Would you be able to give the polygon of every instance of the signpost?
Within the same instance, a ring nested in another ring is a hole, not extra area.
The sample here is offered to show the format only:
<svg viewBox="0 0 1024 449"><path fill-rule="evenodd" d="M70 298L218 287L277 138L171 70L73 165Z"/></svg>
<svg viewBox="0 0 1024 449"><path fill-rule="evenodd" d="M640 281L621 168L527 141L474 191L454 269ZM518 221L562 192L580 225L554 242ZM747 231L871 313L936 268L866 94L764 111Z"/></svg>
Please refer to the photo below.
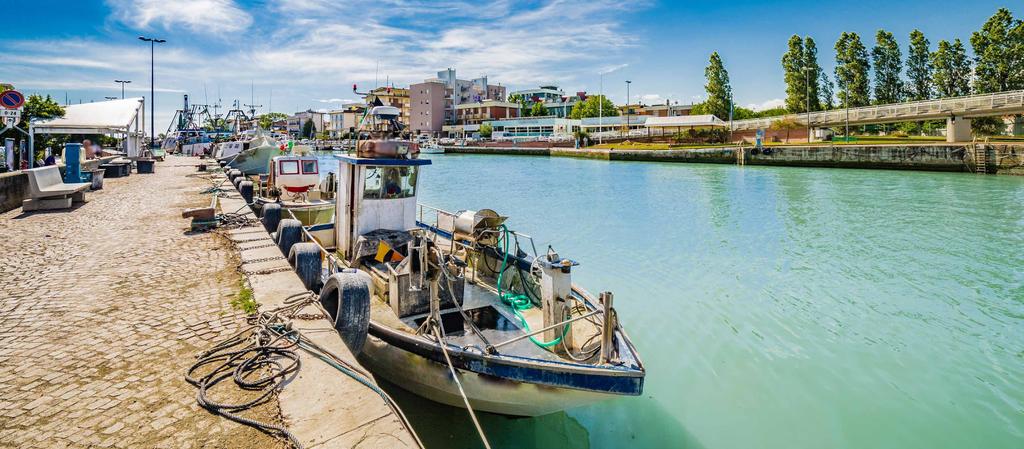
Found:
<svg viewBox="0 0 1024 449"><path fill-rule="evenodd" d="M13 128L27 135L29 139L29 149L27 157L28 168L32 168L34 161L31 130L31 124L28 132L16 127L21 118L23 105L24 107L25 99L24 94L12 89L10 85L4 85L5 90L0 93L0 123L4 123L4 131Z"/></svg>
<svg viewBox="0 0 1024 449"><path fill-rule="evenodd" d="M0 106L2 106L6 109L20 109L24 104L25 100L24 96L20 92L13 90L7 90L0 93Z"/></svg>

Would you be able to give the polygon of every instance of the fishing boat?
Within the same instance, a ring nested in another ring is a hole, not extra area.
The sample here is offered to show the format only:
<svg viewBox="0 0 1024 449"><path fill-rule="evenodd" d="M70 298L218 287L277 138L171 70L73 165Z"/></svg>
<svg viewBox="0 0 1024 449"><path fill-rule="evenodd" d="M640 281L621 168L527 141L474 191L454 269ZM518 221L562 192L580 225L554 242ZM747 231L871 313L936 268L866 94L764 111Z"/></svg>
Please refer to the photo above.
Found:
<svg viewBox="0 0 1024 449"><path fill-rule="evenodd" d="M613 295L607 291L596 297L572 282L571 274L579 264L550 249L539 254L529 236L506 228L506 218L490 210L449 212L417 204L419 177L432 161L418 158L418 145L377 127L368 140L358 141L356 155L339 156L338 190L334 223L302 229L307 241L285 249L306 285L319 292L319 301L348 347L375 374L418 395L445 404L515 416L538 416L619 396L640 396L646 373L639 356L613 310ZM397 109L379 105L370 111L370 118L397 125ZM285 230L299 224L283 221L277 227L280 242L293 233Z"/></svg>
<svg viewBox="0 0 1024 449"><path fill-rule="evenodd" d="M322 181L320 176L319 161L316 157L307 155L286 155L273 157L269 163L267 179L259 182L260 187L254 198L253 208L259 213L266 204L274 203L280 205L283 217L295 217L306 227L330 222L334 219L335 204L333 190L337 183L334 173L329 173Z"/></svg>
<svg viewBox="0 0 1024 449"><path fill-rule="evenodd" d="M243 145L245 147L233 155L227 156L222 156L220 160L225 161L227 168L237 169L241 171L246 175L265 175L268 173L269 163L272 157L285 154L289 152L286 146L264 134L258 134Z"/></svg>
<svg viewBox="0 0 1024 449"><path fill-rule="evenodd" d="M212 141L202 129L181 129L168 132L167 136L161 144L161 149L166 153L174 153L189 156L197 156L210 154L210 150L213 145Z"/></svg>
<svg viewBox="0 0 1024 449"><path fill-rule="evenodd" d="M445 152L444 147L440 146L436 141L430 141L420 146L420 152L426 154L444 154Z"/></svg>

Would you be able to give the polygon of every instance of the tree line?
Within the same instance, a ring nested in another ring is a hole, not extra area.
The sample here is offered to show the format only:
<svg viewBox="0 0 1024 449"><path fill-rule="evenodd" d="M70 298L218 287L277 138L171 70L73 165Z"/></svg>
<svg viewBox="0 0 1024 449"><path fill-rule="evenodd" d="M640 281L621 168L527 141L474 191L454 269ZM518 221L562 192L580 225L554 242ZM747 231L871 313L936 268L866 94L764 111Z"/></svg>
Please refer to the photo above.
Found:
<svg viewBox="0 0 1024 449"><path fill-rule="evenodd" d="M785 108L780 110L762 111L760 115L773 115L933 99L1024 89L1024 20L1018 19L1007 8L1000 8L968 39L973 51L973 57L968 57L965 45L960 39L940 40L933 51L930 42L920 30L910 32L906 58L892 33L885 30L876 32L874 46L869 50L856 32L843 32L834 46L836 67L831 77L819 66L817 45L813 37L794 35L788 40L788 49L781 60L786 88ZM727 72L717 52L712 54L705 72L707 100L694 108L694 113L708 113L724 118L729 116L732 94ZM975 119L975 129L998 126L997 118ZM741 108L732 107L733 119L740 119L748 113Z"/></svg>

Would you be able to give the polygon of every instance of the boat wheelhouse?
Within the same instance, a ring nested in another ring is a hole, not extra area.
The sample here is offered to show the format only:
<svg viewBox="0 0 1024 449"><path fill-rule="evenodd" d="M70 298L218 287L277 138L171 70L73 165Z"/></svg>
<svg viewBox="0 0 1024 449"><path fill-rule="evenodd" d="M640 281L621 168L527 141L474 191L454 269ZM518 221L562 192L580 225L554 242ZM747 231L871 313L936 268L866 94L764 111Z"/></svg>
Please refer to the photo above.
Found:
<svg viewBox="0 0 1024 449"><path fill-rule="evenodd" d="M266 176L260 176L259 189L253 200L253 207L259 211L267 204L274 203L281 207L283 217L295 217L305 226L330 223L334 217L335 204L333 195L336 181L333 173L329 173L325 178L321 179L319 160L314 156L287 155L273 157L269 163Z"/></svg>

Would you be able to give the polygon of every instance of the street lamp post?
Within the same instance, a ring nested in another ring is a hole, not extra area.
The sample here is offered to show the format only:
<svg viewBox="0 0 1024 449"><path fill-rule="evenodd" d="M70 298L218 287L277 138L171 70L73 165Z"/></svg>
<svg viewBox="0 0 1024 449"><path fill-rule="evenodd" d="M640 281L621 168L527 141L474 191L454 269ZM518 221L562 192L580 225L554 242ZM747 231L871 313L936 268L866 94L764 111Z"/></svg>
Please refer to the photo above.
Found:
<svg viewBox="0 0 1024 449"><path fill-rule="evenodd" d="M115 82L120 84L121 86L121 99L125 99L125 84L130 83L132 82L129 80L115 80Z"/></svg>
<svg viewBox="0 0 1024 449"><path fill-rule="evenodd" d="M156 140L155 131L155 43L165 43L167 40L161 39L144 37L139 35L138 40L151 43L151 89L150 104L151 108L150 121L151 128L150 143L150 148L155 147Z"/></svg>
<svg viewBox="0 0 1024 449"><path fill-rule="evenodd" d="M626 80L627 93L626 100L627 117L626 120L626 132L628 137L631 131L630 126L630 117L632 113L632 110L630 106L630 90L631 80Z"/></svg>
<svg viewBox="0 0 1024 449"><path fill-rule="evenodd" d="M600 93L599 96L599 124L598 133L599 145L603 143L602 140L602 136L601 132L603 127L603 98L604 100L603 91L603 77L604 73L600 73L599 89Z"/></svg>

